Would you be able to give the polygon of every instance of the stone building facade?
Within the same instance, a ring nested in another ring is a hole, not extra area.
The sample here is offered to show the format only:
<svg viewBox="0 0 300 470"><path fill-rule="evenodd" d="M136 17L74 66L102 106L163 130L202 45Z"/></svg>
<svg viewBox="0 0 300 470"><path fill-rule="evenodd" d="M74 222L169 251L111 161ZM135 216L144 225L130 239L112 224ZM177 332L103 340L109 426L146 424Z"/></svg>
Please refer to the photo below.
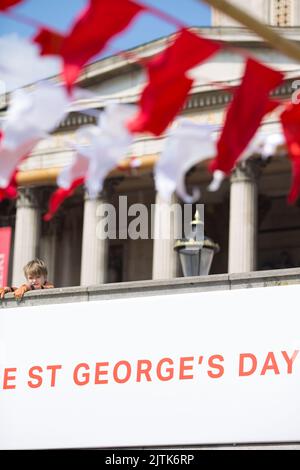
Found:
<svg viewBox="0 0 300 470"><path fill-rule="evenodd" d="M81 188L65 203L51 222L41 221L49 195L55 188L56 177L60 169L72 159L72 153L65 143L79 127L96 121L92 114L76 111L71 113L49 139L42 141L21 168L19 197L17 201L5 201L0 204L0 226L10 226L14 229L9 279L13 285L23 281L22 266L35 255L45 259L49 267L49 278L58 286L91 285L110 282L169 279L182 275L172 241L132 239L99 240L95 235L99 221L99 206L107 201L118 207L120 196L128 196L128 204L143 203L149 207L155 203L159 206L161 202L155 193L153 177L153 166L164 144L164 137L156 138L146 135L138 136L131 149L131 154L141 159L138 168L113 171L107 178L103 192L97 200L90 200ZM205 233L221 246L221 251L214 259L211 274L238 273L259 270L300 266L300 205L288 206L286 200L291 178L291 170L288 158L279 152L267 161L263 161L258 154L238 167L229 179L224 181L219 191L212 193L206 190L212 176L207 172L207 162L197 165L187 176L187 187L198 186L202 194L200 202L205 204ZM203 36L223 41L227 47L207 62L190 72L195 79L193 88L182 114L195 122L220 125L231 96L228 86L237 84L243 73L244 58L233 49L242 47L259 60L286 73L286 81L273 93L277 98L289 100L294 92L293 83L299 74L300 66L271 48L254 35L213 10L211 28L194 28ZM79 84L95 94L84 102L86 110L103 109L107 99L125 103L135 103L145 81L144 73L138 65L120 56L112 56L91 64L85 69ZM234 2L248 9L288 38L299 42L300 8L297 1L273 1L251 0L246 3L238 0ZM133 49L134 54L147 58L163 49L169 38L163 38ZM270 135L280 129L276 114L270 114L259 131ZM164 217L154 217L155 225L169 223Z"/></svg>

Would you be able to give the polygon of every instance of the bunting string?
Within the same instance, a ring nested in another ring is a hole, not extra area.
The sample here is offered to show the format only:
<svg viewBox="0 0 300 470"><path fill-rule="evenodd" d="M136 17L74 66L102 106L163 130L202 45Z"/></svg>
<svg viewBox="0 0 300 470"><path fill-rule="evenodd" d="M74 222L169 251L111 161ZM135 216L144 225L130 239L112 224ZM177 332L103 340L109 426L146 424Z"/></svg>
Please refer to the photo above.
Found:
<svg viewBox="0 0 300 470"><path fill-rule="evenodd" d="M145 132L157 137L166 134L165 147L154 170L156 190L168 201L174 191L187 203L200 197L196 190L189 196L183 181L188 170L198 162L210 159L209 170L214 174L209 190L217 190L224 178L229 175L251 145L264 117L276 110L283 133L260 143L261 154L267 157L284 141L288 150L292 168L293 180L288 202L293 204L300 195L300 106L271 100L269 95L284 81L285 74L260 63L246 51L204 37L173 16L157 8L132 0L87 0L85 8L76 16L70 29L64 34L14 10L24 0L0 0L0 13L34 28L36 32L31 42L24 40L10 44L9 53L14 57L14 48L33 57L37 47L40 55L31 60L44 61L51 56L56 56L61 62L62 83L55 85L49 82L38 83L33 91L17 90L11 93L10 105L3 126L0 142L0 199L16 197L16 176L20 165L29 155L40 140L50 135L78 98L78 90L75 86L84 68L96 57L108 50L113 50L110 41L131 26L138 16L149 13L175 27L176 31L162 52L149 58L140 57L129 51L114 52L131 63L139 63L146 73L147 81L139 97L137 107L118 104L111 105L108 101L96 125L81 128L76 135L77 140L83 138L87 143L83 146L72 144L74 158L70 165L63 169L57 180L59 188L51 197L45 220L50 220L63 202L81 184L85 185L91 197L96 197L101 190L105 177L127 154L135 136ZM245 60L245 69L239 85L231 85L223 81L209 81L213 87L232 92L232 102L228 105L218 137L211 126L198 124L179 119L174 130L171 125L181 111L194 84L188 72L224 49L240 54ZM16 64L0 59L0 71L10 78L16 73ZM94 111L82 109L88 114Z"/></svg>

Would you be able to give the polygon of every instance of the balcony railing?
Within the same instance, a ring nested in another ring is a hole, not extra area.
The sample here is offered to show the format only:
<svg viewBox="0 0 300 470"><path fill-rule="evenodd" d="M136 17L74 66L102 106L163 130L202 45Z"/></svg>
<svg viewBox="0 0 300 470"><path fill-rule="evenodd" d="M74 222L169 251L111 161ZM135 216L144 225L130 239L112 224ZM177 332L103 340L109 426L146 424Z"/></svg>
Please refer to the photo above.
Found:
<svg viewBox="0 0 300 470"><path fill-rule="evenodd" d="M125 282L121 283L97 285L98 286L57 288L49 290L43 290L27 292L21 302L17 302L14 298L13 294L7 294L0 307L5 308L13 308L27 306L32 306L90 301L118 298L135 297L146 295L158 295L194 292L201 292L225 290L248 288L277 286L300 283L300 268L291 268L266 271L259 271L246 273L213 275L202 277L178 278L170 280Z"/></svg>

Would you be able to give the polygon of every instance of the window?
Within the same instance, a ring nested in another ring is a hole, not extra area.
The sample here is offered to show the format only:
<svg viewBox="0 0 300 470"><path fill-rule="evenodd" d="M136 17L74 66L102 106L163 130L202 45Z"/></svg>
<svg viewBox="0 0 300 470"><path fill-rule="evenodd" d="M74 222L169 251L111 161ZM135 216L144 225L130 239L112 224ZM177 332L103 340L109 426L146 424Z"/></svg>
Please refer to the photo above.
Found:
<svg viewBox="0 0 300 470"><path fill-rule="evenodd" d="M291 0L273 0L273 24L280 27L291 26Z"/></svg>

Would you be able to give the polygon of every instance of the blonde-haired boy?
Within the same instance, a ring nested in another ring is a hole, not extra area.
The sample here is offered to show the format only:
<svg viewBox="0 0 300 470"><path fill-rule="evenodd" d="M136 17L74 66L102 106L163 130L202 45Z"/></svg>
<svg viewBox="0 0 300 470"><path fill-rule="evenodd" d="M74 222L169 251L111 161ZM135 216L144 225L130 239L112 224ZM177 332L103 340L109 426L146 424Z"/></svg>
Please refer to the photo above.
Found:
<svg viewBox="0 0 300 470"><path fill-rule="evenodd" d="M4 299L5 294L10 292L14 292L14 295L17 300L21 299L25 293L31 290L44 289L54 288L54 285L47 281L47 277L48 273L46 265L42 260L36 258L25 265L23 269L26 280L26 283L22 285L18 288L14 287L6 287L0 288L0 300Z"/></svg>

